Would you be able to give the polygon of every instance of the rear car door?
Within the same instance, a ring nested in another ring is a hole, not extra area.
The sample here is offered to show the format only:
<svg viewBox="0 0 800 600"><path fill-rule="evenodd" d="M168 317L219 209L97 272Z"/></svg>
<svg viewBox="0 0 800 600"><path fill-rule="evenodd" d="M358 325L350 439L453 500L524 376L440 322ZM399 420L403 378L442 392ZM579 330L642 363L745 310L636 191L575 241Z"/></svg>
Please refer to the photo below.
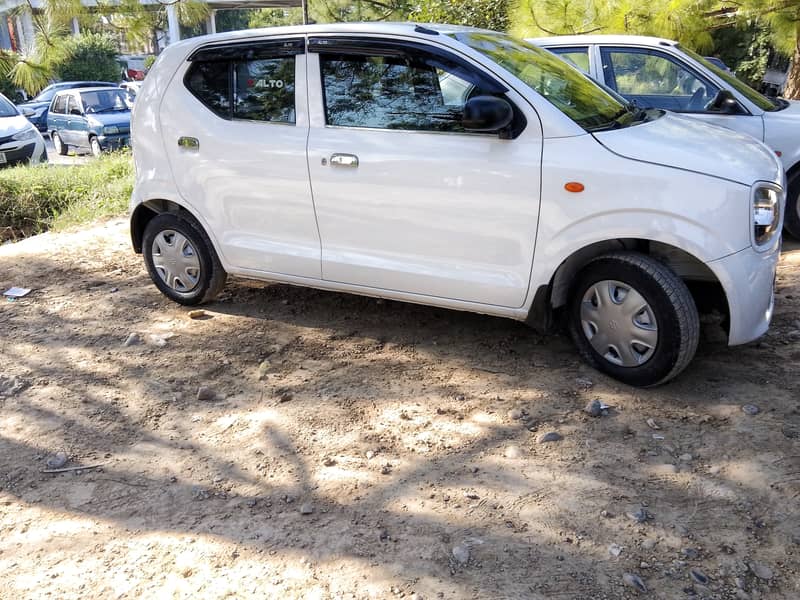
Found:
<svg viewBox="0 0 800 600"><path fill-rule="evenodd" d="M227 263L238 271L270 272L318 279L320 275L320 244L309 184L306 150L308 131L304 39L296 37L204 46L192 54L184 67L173 79L161 104L160 119L168 157L180 194L205 220Z"/></svg>
<svg viewBox="0 0 800 600"><path fill-rule="evenodd" d="M309 39L309 102L311 113L308 160L322 244L323 279L359 286L498 306L517 307L524 305L529 282L539 210L542 133L538 117L524 99L478 67L442 49L413 42L335 37ZM466 99L479 95L502 95L517 108L515 139L502 139L496 134L467 133L460 123Z"/></svg>

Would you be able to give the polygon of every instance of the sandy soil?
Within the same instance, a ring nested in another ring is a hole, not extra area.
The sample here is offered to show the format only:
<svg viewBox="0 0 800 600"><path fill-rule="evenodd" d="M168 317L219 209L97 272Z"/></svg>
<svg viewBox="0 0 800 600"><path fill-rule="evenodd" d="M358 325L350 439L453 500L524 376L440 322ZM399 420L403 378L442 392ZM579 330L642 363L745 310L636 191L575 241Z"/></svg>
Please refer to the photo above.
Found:
<svg viewBox="0 0 800 600"><path fill-rule="evenodd" d="M714 325L707 325L697 359L676 382L655 390L629 389L583 366L565 337L542 338L514 321L236 279L201 320L159 295L129 247L125 221L116 221L78 232L49 234L0 248L0 290L15 284L36 289L28 298L0 305L0 598L28 598L651 598L800 598L800 251L796 245L784 252L774 326L762 342L729 350ZM65 467L101 465L97 468L51 474L43 472L59 450L69 457ZM594 398L613 406L604 417L592 418L582 410ZM553 430L564 439L541 444L538 437ZM639 594L630 575L638 576L649 591ZM759 407L755 416L741 410L747 403ZM140 343L123 345L132 332Z"/></svg>

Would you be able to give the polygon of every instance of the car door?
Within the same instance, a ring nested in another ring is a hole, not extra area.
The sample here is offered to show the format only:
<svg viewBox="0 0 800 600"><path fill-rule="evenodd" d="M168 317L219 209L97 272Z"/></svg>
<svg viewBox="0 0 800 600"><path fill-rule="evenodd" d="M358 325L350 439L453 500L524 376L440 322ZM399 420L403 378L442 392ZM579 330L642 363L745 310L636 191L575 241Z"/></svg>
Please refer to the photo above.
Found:
<svg viewBox="0 0 800 600"><path fill-rule="evenodd" d="M64 128L66 124L68 95L61 94L56 96L53 101L48 116L47 130L50 132L57 131L60 133Z"/></svg>
<svg viewBox="0 0 800 600"><path fill-rule="evenodd" d="M308 160L322 245L322 272L324 280L413 294L510 307L524 305L529 282L539 210L542 133L538 117L524 99L475 66L440 49L396 41L331 37L309 39L309 102L311 114ZM466 99L485 94L503 95L516 106L517 120L527 121L512 139L501 139L499 135L467 133L460 124Z"/></svg>
<svg viewBox="0 0 800 600"><path fill-rule="evenodd" d="M79 144L75 134L76 130L74 123L82 114L82 106L78 98L72 94L69 93L66 106L66 113L64 121L63 129L59 132L63 141L68 144L74 146Z"/></svg>
<svg viewBox="0 0 800 600"><path fill-rule="evenodd" d="M205 220L227 263L237 270L320 278L320 243L311 195L306 157L308 129L304 43L302 38L265 40L203 47L191 55L183 71L173 79L162 101L160 119L167 154L180 194Z"/></svg>
<svg viewBox="0 0 800 600"><path fill-rule="evenodd" d="M632 101L642 108L659 108L681 113L717 125L729 128L763 140L763 123L760 117L747 114L725 114L718 111L706 109L706 105L712 101L721 88L707 76L670 53L652 48L602 46L600 50L601 66L604 83L627 99Z"/></svg>
<svg viewBox="0 0 800 600"><path fill-rule="evenodd" d="M88 117L86 111L86 105L82 96L78 91L72 94L73 104L70 105L76 109L70 113L69 123L70 139L72 144L85 148L89 148L89 128Z"/></svg>

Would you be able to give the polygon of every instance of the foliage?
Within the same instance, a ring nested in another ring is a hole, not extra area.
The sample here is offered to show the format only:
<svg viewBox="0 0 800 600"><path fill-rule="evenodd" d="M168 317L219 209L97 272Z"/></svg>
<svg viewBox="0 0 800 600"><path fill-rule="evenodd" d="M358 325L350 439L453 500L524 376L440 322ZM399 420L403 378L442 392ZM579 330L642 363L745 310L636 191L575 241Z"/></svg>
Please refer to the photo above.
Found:
<svg viewBox="0 0 800 600"><path fill-rule="evenodd" d="M217 10L215 18L217 32L224 32L242 30L248 28L250 19L252 15L255 11L251 9L226 9L224 10Z"/></svg>
<svg viewBox="0 0 800 600"><path fill-rule="evenodd" d="M0 171L0 229L10 227L14 233L27 235L43 231L50 228L60 228L105 217L123 214L126 209L133 183L133 167L130 151L123 151L101 156L84 166L17 166Z"/></svg>
<svg viewBox="0 0 800 600"><path fill-rule="evenodd" d="M156 60L156 56L152 55L147 55L144 59L144 66L146 70L148 70L152 67Z"/></svg>
<svg viewBox="0 0 800 600"><path fill-rule="evenodd" d="M721 28L712 32L714 43L714 54L724 61L735 73L737 77L757 89L760 84L774 52L772 44L770 31L759 21L752 22Z"/></svg>
<svg viewBox="0 0 800 600"><path fill-rule="evenodd" d="M407 17L411 20L422 22L447 23L459 25L465 25L501 31L507 31L510 25L509 5L508 0L428 0L419 3L410 10Z"/></svg>
<svg viewBox="0 0 800 600"><path fill-rule="evenodd" d="M116 41L107 35L91 33L87 33L76 37L68 37L63 43L69 47L69 58L58 64L55 68L55 73L61 80L88 80L117 82L120 78L121 68L117 61L118 53Z"/></svg>
<svg viewBox="0 0 800 600"><path fill-rule="evenodd" d="M253 12L250 16L248 23L248 28L256 28L286 25L293 25L302 23L302 9L298 8L283 9L271 8L264 8Z"/></svg>

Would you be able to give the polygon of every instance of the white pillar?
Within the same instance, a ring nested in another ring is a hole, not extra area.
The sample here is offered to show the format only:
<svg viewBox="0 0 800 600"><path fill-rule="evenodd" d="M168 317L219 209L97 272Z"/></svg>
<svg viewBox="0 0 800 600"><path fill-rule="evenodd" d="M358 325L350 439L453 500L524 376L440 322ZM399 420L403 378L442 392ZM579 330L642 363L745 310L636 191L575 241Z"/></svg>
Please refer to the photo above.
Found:
<svg viewBox="0 0 800 600"><path fill-rule="evenodd" d="M217 33L216 28L216 10L211 9L207 22L207 34L213 34Z"/></svg>
<svg viewBox="0 0 800 600"><path fill-rule="evenodd" d="M30 11L26 9L21 16L26 43L31 51L34 50L35 40L35 35L32 15Z"/></svg>
<svg viewBox="0 0 800 600"><path fill-rule="evenodd" d="M22 22L21 17L18 16L14 18L15 26L17 37L17 43L19 51L25 51L27 45L26 40L26 36Z"/></svg>
<svg viewBox="0 0 800 600"><path fill-rule="evenodd" d="M80 33L80 26L77 17L73 17L71 21L71 31L73 36L78 36Z"/></svg>
<svg viewBox="0 0 800 600"><path fill-rule="evenodd" d="M180 41L180 28L174 4L169 4L167 7L168 29L168 43L171 44Z"/></svg>

